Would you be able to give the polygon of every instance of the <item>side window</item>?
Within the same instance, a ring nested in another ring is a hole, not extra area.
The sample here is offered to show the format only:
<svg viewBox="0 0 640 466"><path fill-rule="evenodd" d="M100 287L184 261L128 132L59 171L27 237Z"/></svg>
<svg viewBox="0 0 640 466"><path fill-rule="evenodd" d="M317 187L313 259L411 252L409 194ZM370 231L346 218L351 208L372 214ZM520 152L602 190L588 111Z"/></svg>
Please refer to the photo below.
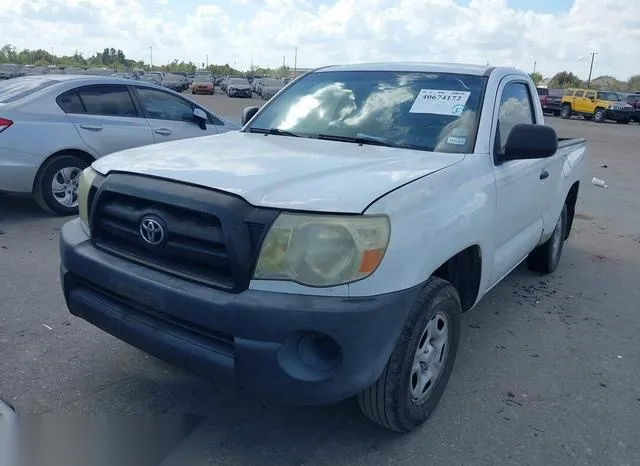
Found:
<svg viewBox="0 0 640 466"><path fill-rule="evenodd" d="M588 99L595 99L596 97L596 93L592 91L588 92L587 92L585 97Z"/></svg>
<svg viewBox="0 0 640 466"><path fill-rule="evenodd" d="M76 90L71 90L73 91L68 91L60 95L56 100L57 103L60 107L65 113L77 114L81 114L86 113L85 107Z"/></svg>
<svg viewBox="0 0 640 466"><path fill-rule="evenodd" d="M143 87L138 87L136 89L143 107L148 118L154 119L171 120L176 121L193 122L193 106L185 100L165 92Z"/></svg>
<svg viewBox="0 0 640 466"><path fill-rule="evenodd" d="M576 91L575 96L575 97L580 98L584 97L585 92L583 91Z"/></svg>
<svg viewBox="0 0 640 466"><path fill-rule="evenodd" d="M564 96L571 97L573 96L574 91L570 89L566 91L565 90Z"/></svg>
<svg viewBox="0 0 640 466"><path fill-rule="evenodd" d="M535 113L528 87L525 83L515 82L507 85L504 89L501 97L498 118L496 136L494 149L497 154L503 154L506 142L511 129L516 125L522 123L535 123Z"/></svg>
<svg viewBox="0 0 640 466"><path fill-rule="evenodd" d="M82 103L85 109L87 114L126 117L133 117L137 116L136 108L126 86L116 85L97 85L79 88L77 92Z"/></svg>

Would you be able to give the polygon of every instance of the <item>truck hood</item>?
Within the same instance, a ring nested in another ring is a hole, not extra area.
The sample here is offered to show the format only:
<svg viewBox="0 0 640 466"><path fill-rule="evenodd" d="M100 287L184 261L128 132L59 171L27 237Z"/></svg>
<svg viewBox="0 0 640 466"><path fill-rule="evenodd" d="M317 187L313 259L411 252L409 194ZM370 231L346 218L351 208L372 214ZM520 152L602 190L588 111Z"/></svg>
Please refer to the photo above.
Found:
<svg viewBox="0 0 640 466"><path fill-rule="evenodd" d="M106 156L93 163L94 169L106 176L111 171L133 173L180 181L236 194L255 206L271 207L285 209L345 213L361 213L377 198L404 184L462 161L465 154L439 153L303 138L232 131L224 134L181 140L129 149Z"/></svg>

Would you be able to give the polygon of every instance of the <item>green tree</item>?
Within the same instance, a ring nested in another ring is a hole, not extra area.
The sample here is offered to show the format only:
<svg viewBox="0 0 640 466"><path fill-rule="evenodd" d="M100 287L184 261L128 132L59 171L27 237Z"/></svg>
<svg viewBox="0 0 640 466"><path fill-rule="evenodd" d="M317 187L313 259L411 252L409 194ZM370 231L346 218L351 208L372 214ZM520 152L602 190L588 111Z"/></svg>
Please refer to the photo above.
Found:
<svg viewBox="0 0 640 466"><path fill-rule="evenodd" d="M531 78L534 83L534 84L538 85L543 79L543 77L541 73L537 72L534 72L530 74L530 76Z"/></svg>
<svg viewBox="0 0 640 466"><path fill-rule="evenodd" d="M629 78L627 85L629 91L640 91L640 73Z"/></svg>
<svg viewBox="0 0 640 466"><path fill-rule="evenodd" d="M580 87L584 87L585 83L573 73L564 71L558 73L550 80L549 87L552 88L561 88Z"/></svg>

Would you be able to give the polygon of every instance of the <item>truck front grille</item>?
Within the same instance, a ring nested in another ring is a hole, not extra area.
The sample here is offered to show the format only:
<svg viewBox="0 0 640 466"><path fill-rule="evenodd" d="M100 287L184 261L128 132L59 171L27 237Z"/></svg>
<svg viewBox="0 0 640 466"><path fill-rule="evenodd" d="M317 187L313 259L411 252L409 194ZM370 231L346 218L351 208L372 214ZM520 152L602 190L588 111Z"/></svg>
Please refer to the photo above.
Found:
<svg viewBox="0 0 640 466"><path fill-rule="evenodd" d="M98 248L152 268L158 269L177 276L233 292L240 292L247 288L264 234L278 212L254 208L243 200L231 195L168 181L130 175L117 174L108 176L96 194L91 216L93 242ZM156 245L145 240L141 223L144 219L151 219L161 226L163 240Z"/></svg>

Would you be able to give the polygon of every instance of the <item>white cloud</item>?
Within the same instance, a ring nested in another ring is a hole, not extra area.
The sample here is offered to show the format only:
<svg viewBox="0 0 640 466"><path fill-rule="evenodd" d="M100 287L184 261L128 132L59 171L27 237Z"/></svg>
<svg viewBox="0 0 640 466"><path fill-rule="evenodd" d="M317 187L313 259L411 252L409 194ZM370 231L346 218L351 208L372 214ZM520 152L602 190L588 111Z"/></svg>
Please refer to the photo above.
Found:
<svg viewBox="0 0 640 466"><path fill-rule="evenodd" d="M246 69L253 55L253 64L272 66L280 65L284 54L287 64L293 65L293 48L298 45L298 66L310 67L333 63L372 61L449 61L513 65L529 71L537 61L537 69L547 76L566 69L586 78L588 72L590 51L598 51L593 76L608 74L624 79L640 72L640 21L637 14L637 0L576 0L569 12L555 15L508 9L506 0L471 0L465 8L452 0L327 0L321 5L305 0L228 0L202 4L185 1L145 0L0 0L0 28L4 40L20 48L53 48L58 53L72 53L77 49L89 55L106 47L122 48L129 57L149 60L149 47L153 46L154 63L165 63L175 58L202 62L208 53L210 63L229 63ZM531 9L535 8L537 0L531 0Z"/></svg>

